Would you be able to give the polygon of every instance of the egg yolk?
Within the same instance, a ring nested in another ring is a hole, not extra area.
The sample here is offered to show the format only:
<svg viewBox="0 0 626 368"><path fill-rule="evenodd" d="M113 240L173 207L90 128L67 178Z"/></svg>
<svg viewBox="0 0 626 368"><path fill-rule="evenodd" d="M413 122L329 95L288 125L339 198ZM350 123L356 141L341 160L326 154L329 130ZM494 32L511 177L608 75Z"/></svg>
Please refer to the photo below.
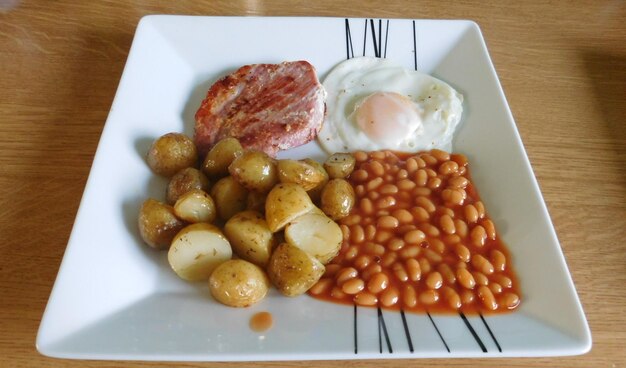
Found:
<svg viewBox="0 0 626 368"><path fill-rule="evenodd" d="M400 94L393 92L377 92L368 96L360 103L355 108L355 117L357 126L372 140L376 142L388 145L395 145L423 130L420 114L417 108L410 99Z"/></svg>

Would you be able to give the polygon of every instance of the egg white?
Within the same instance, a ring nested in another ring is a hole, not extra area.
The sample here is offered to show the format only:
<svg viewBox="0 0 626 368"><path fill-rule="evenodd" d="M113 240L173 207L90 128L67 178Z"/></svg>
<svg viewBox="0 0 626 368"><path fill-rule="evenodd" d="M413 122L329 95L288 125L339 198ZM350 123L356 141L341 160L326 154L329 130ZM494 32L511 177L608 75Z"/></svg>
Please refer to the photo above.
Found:
<svg viewBox="0 0 626 368"><path fill-rule="evenodd" d="M408 152L414 152L436 148L451 151L451 144L454 132L461 120L463 109L463 96L446 83L427 74L407 69L397 65L390 60L370 57L358 57L341 62L330 72L323 82L327 95L326 104L327 114L318 138L320 145L329 153L361 150L368 151L387 149ZM373 140L360 129L354 118L355 107L368 96L377 92L394 92L405 96L411 100L420 114L422 127L392 146L387 142Z"/></svg>

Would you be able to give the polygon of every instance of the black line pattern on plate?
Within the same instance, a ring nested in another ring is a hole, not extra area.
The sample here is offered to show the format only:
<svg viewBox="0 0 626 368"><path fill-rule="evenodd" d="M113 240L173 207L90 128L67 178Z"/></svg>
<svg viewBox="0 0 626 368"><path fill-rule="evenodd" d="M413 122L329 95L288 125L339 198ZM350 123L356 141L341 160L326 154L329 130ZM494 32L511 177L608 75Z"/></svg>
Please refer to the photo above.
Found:
<svg viewBox="0 0 626 368"><path fill-rule="evenodd" d="M387 52L388 37L389 29L389 20L387 20L386 23L385 40L385 44L384 53L383 57L386 58Z"/></svg>
<svg viewBox="0 0 626 368"><path fill-rule="evenodd" d="M379 343L380 353L382 353L381 332L381 326L383 331L388 350L389 353L393 353L393 351L390 339L382 311L380 307L378 307L377 310L378 317L379 333Z"/></svg>
<svg viewBox="0 0 626 368"><path fill-rule="evenodd" d="M416 36L416 24L414 19L412 23L413 27L413 42L414 60L414 67L417 72L417 55Z"/></svg>
<svg viewBox="0 0 626 368"><path fill-rule="evenodd" d="M354 304L354 354L358 354L358 338L357 334L358 330L357 323L357 306L358 305Z"/></svg>
<svg viewBox="0 0 626 368"><path fill-rule="evenodd" d="M499 343L496 338L491 329L487 323L486 319L483 316L481 312L479 315L483 323L491 337L495 344L499 352L502 352L502 349Z"/></svg>
<svg viewBox="0 0 626 368"><path fill-rule="evenodd" d="M366 50L367 31L368 25L367 20L366 18L364 22L365 24L364 34L363 49L363 56L365 56Z"/></svg>
<svg viewBox="0 0 626 368"><path fill-rule="evenodd" d="M345 21L346 39L347 60L348 59L355 57L354 56L353 46L352 41L349 21L346 17Z"/></svg>
<svg viewBox="0 0 626 368"><path fill-rule="evenodd" d="M432 317L428 311L427 314L427 315L436 331L441 340L445 347L448 353L450 353L451 352L449 347L446 342L439 330Z"/></svg>
<svg viewBox="0 0 626 368"><path fill-rule="evenodd" d="M414 351L414 349L411 337L406 318L405 313L403 309L401 309L400 312L404 329L406 338L407 338L407 342L409 347L409 350L412 354Z"/></svg>
<svg viewBox="0 0 626 368"><path fill-rule="evenodd" d="M460 316L474 338L476 342L477 342L483 353L487 353L488 352L485 346L480 338L464 314L465 313L459 313Z"/></svg>

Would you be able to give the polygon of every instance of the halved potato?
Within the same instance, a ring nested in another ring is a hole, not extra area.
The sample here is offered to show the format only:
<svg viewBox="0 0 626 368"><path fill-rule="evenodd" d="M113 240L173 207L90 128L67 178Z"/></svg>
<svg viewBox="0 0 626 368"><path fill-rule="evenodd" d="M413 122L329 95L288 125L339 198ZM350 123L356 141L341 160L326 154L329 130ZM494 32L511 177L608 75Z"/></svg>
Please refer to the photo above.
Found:
<svg viewBox="0 0 626 368"><path fill-rule="evenodd" d="M215 183L211 190L211 196L215 202L218 214L223 220L227 220L237 213L242 211L246 208L248 191L236 180L232 176L227 176Z"/></svg>
<svg viewBox="0 0 626 368"><path fill-rule="evenodd" d="M222 263L232 258L232 249L227 239L218 228L210 224L204 223L196 223L183 228L174 238L171 246L168 252L168 260L171 267L180 278L190 281L196 281L207 280L215 268Z"/></svg>
<svg viewBox="0 0 626 368"><path fill-rule="evenodd" d="M322 174L323 180L313 188L307 191L311 200L315 203L319 203L322 191L325 185L329 180L329 176L321 163L309 158L301 160L304 162L312 166Z"/></svg>
<svg viewBox="0 0 626 368"><path fill-rule="evenodd" d="M208 179L200 170L190 167L177 172L171 179L166 190L166 198L168 203L172 205L185 193L193 189L199 189L208 192L210 184Z"/></svg>
<svg viewBox="0 0 626 368"><path fill-rule="evenodd" d="M297 217L306 213L312 210L314 206L306 192L303 188L296 184L290 183L282 183L275 186L270 192L267 197L265 207L266 220L271 231L274 232L278 231L285 227L288 223Z"/></svg>
<svg viewBox="0 0 626 368"><path fill-rule="evenodd" d="M243 260L229 260L219 265L210 276L209 281L209 288L213 297L220 302L228 306L237 307L246 307L256 303L264 298L269 289L270 283L268 278L264 271L258 266Z"/></svg>
<svg viewBox="0 0 626 368"><path fill-rule="evenodd" d="M202 171L208 176L212 178L219 178L229 175L228 167L235 159L243 154L243 149L239 141L235 138L229 137L230 138L225 138L217 142L211 149L205 157L202 167Z"/></svg>
<svg viewBox="0 0 626 368"><path fill-rule="evenodd" d="M172 240L179 231L185 226L184 222L177 218L172 207L153 199L147 199L141 206L138 218L138 225L141 238L151 247L158 249L166 249L170 247Z"/></svg>
<svg viewBox="0 0 626 368"><path fill-rule="evenodd" d="M229 241L235 253L241 258L263 267L267 265L273 248L275 244L274 234L270 230L262 214L255 211L242 211L230 218L224 227L224 232Z"/></svg>
<svg viewBox="0 0 626 368"><path fill-rule="evenodd" d="M154 141L149 150L147 156L147 163L154 173L167 177L170 177L182 169L195 166L198 159L198 155L196 147L193 141L188 137L183 134L177 133L169 133L160 137Z"/></svg>
<svg viewBox="0 0 626 368"><path fill-rule="evenodd" d="M196 189L192 189L180 197L176 202L174 206L174 211L177 217L191 223L205 222L210 223L214 221L217 216L217 212L215 204L211 196L202 190Z"/></svg>
<svg viewBox="0 0 626 368"><path fill-rule="evenodd" d="M325 272L325 268L323 264L314 257L299 248L287 243L281 243L274 251L270 259L268 266L268 274L275 287L283 294L287 296L295 296L303 294L317 282Z"/></svg>
<svg viewBox="0 0 626 368"><path fill-rule="evenodd" d="M279 180L283 183L294 183L300 185L306 191L310 190L318 186L324 179L324 174L318 169L307 162L288 159L282 159L284 160L279 160L277 165Z"/></svg>
<svg viewBox="0 0 626 368"><path fill-rule="evenodd" d="M331 179L325 186L321 195L321 210L333 220L338 220L347 216L354 206L355 200L355 192L350 183L343 179Z"/></svg>
<svg viewBox="0 0 626 368"><path fill-rule="evenodd" d="M270 191L274 185L278 182L278 176L276 166L273 159L263 152L255 151L245 151L242 155L236 158L229 167L229 171L232 177L233 177L246 188L251 191L266 192Z"/></svg>
<svg viewBox="0 0 626 368"><path fill-rule="evenodd" d="M339 226L331 219L324 215L314 213L310 213L301 216L290 222L285 229L285 237L288 243L299 248L318 259L322 264L326 264L332 260L339 252L343 239L343 234Z"/></svg>
<svg viewBox="0 0 626 368"><path fill-rule="evenodd" d="M352 155L348 153L335 153L328 158L324 163L324 167L331 179L340 178L344 178L351 174L354 169L356 161Z"/></svg>

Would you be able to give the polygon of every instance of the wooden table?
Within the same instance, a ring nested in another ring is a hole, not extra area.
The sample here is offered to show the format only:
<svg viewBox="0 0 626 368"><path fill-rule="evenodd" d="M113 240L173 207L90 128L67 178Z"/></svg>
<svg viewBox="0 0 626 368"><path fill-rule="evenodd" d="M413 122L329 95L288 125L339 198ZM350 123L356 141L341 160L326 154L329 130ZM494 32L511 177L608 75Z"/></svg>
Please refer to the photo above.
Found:
<svg viewBox="0 0 626 368"><path fill-rule="evenodd" d="M593 333L593 351L583 356L565 358L341 362L349 366L390 367L412 365L498 366L613 367L626 365L626 75L626 3L619 1L538 2L528 3L490 1L478 2L465 1L444 5L437 1L338 1L322 0L301 2L242 0L154 4L145 0L103 2L0 0L0 239L0 367L69 367L168 366L172 364L64 361L42 357L35 349L36 333L68 239L100 135L123 69L137 22L143 15L160 13L210 15L285 15L473 19L480 25L547 204ZM305 366L309 363L259 363L263 366ZM317 366L336 366L336 362L320 362ZM209 366L200 363L181 366Z"/></svg>

